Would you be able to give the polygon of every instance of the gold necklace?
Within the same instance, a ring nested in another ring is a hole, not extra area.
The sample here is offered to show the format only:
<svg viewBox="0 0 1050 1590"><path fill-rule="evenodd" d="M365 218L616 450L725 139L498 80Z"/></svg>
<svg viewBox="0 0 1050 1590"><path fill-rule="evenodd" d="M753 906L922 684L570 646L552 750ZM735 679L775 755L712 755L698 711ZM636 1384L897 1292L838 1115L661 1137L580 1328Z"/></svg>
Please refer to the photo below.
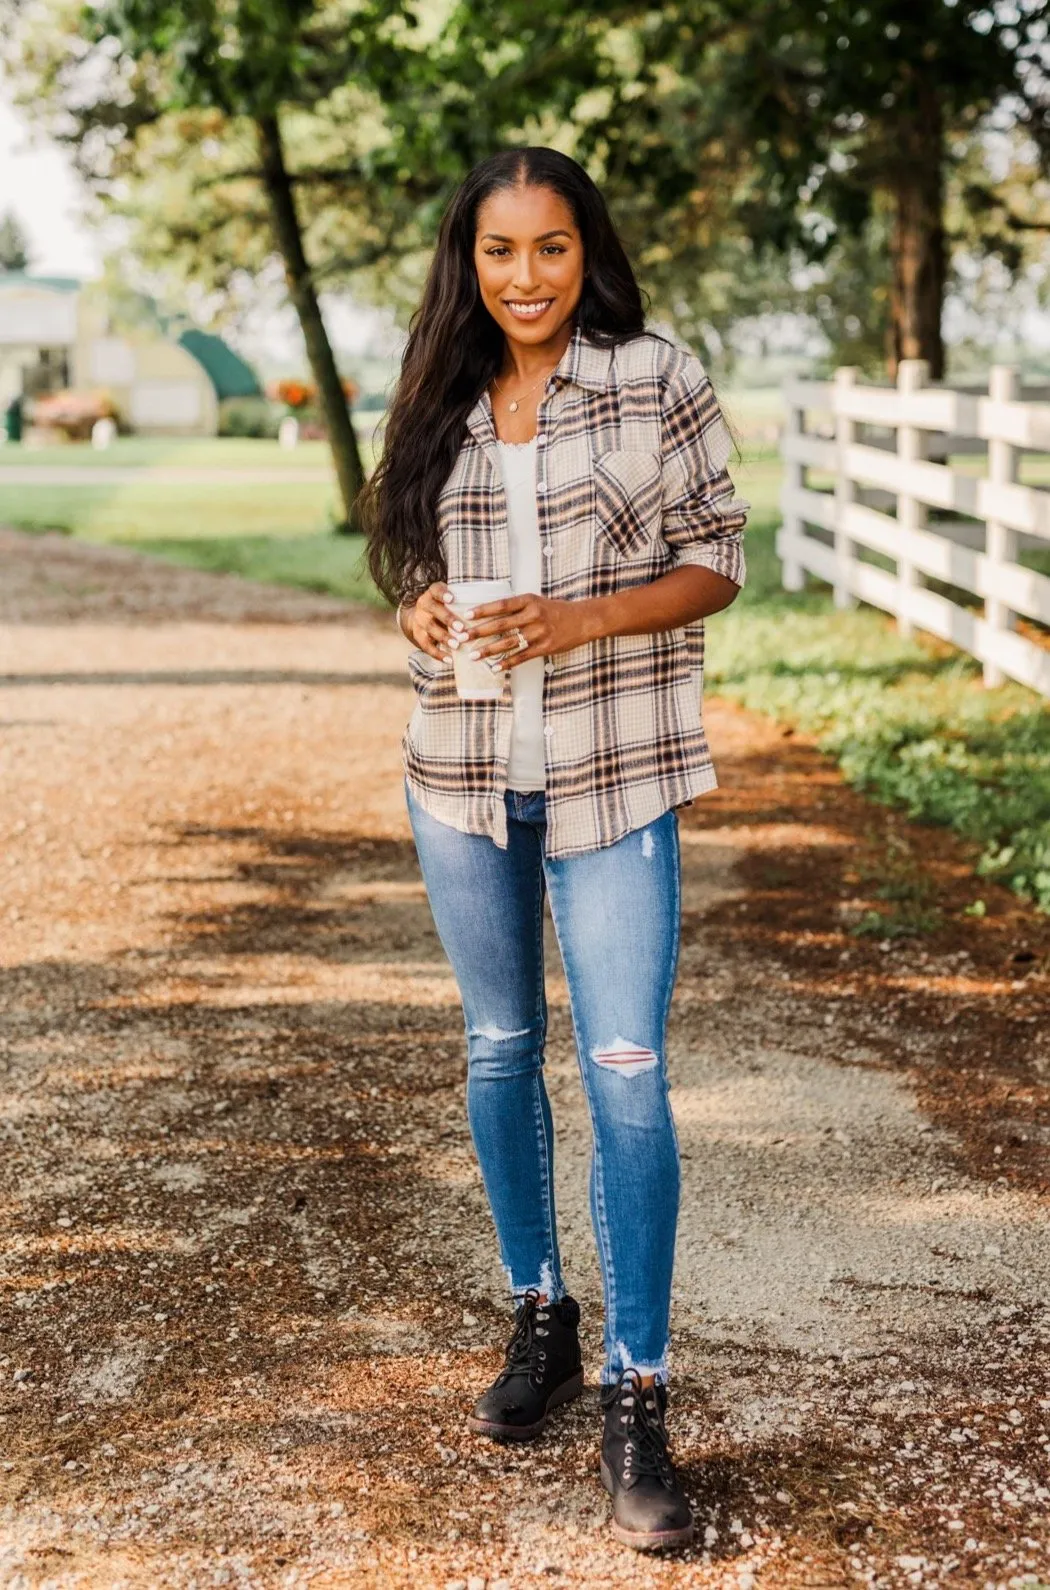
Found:
<svg viewBox="0 0 1050 1590"><path fill-rule="evenodd" d="M517 413L523 398L527 396L557 369L557 363L546 372L535 382L521 393L514 399L508 402L509 413ZM494 376L493 384L502 395L506 395L505 390Z"/></svg>

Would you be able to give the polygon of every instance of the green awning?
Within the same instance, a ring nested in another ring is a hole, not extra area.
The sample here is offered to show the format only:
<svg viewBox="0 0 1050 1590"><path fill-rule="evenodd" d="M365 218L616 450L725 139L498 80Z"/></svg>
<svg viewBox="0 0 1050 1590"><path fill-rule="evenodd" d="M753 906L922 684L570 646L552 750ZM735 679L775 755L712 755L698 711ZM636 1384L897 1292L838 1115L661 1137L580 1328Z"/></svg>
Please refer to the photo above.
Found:
<svg viewBox="0 0 1050 1590"><path fill-rule="evenodd" d="M180 334L177 341L205 370L219 399L262 396L262 390L254 371L221 337L195 329L187 329Z"/></svg>

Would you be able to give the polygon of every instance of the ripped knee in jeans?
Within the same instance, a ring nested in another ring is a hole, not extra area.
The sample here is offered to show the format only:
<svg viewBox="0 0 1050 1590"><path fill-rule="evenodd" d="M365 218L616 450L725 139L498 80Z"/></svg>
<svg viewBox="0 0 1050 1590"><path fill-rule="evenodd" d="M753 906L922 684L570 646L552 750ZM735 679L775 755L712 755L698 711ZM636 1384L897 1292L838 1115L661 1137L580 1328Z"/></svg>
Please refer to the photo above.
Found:
<svg viewBox="0 0 1050 1590"><path fill-rule="evenodd" d="M659 1062L657 1054L653 1050L617 1036L606 1046L593 1048L590 1053L591 1060L600 1067L628 1077L656 1068Z"/></svg>

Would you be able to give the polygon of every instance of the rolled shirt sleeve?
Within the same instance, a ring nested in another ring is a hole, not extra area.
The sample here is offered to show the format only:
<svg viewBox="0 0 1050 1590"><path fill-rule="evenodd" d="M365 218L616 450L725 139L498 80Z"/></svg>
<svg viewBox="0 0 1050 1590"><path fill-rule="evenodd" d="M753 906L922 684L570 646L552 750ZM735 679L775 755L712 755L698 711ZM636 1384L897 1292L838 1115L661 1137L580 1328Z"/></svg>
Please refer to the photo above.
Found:
<svg viewBox="0 0 1050 1590"><path fill-rule="evenodd" d="M746 576L742 534L750 504L737 497L726 467L734 445L709 379L699 360L689 354L667 382L662 398L663 536L673 553L676 564L704 566L742 586Z"/></svg>

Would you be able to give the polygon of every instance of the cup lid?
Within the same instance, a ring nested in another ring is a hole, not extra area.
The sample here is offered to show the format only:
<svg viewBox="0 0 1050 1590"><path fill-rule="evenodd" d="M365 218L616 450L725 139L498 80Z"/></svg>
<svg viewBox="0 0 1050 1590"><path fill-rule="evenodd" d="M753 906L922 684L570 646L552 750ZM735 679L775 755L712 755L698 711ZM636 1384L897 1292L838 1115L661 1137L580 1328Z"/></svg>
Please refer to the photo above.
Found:
<svg viewBox="0 0 1050 1590"><path fill-rule="evenodd" d="M449 588L455 600L460 602L469 601L481 602L490 599L496 599L502 596L511 594L511 579L490 579L471 581L449 581Z"/></svg>

